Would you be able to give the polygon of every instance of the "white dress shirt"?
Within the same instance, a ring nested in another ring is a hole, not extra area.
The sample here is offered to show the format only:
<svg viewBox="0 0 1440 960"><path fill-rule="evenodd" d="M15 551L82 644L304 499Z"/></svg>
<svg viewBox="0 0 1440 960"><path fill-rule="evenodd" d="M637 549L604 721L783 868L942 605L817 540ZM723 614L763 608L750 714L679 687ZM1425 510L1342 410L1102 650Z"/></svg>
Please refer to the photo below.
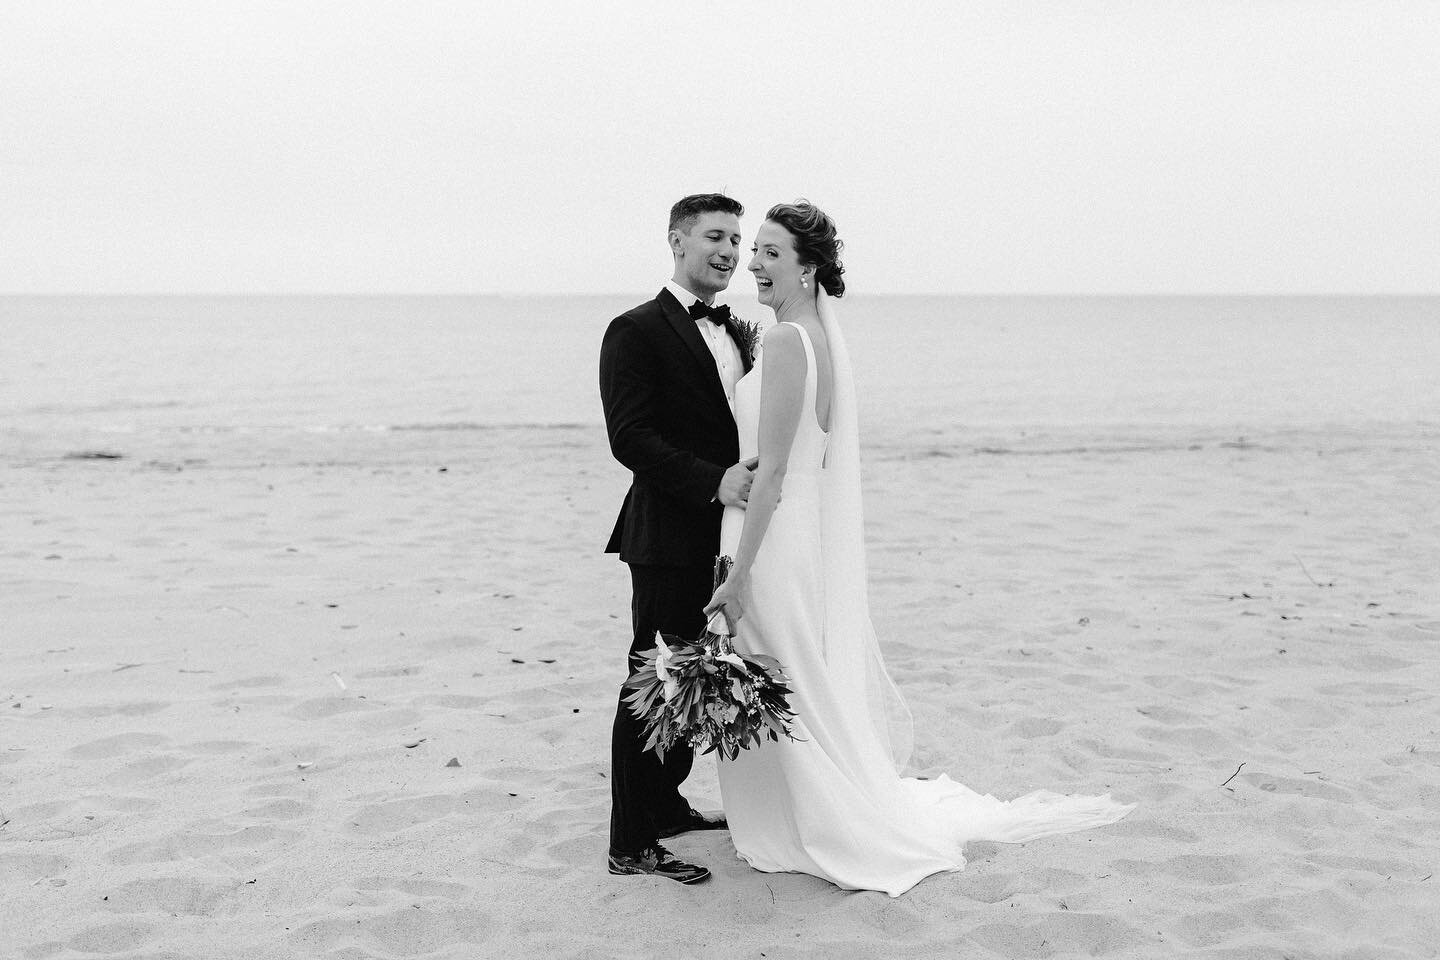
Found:
<svg viewBox="0 0 1440 960"><path fill-rule="evenodd" d="M714 360L727 401L733 414L735 387L744 372L740 355L737 347L726 329L713 323L708 318L701 318L694 321ZM670 279L664 287L672 293L687 312L700 298Z"/></svg>

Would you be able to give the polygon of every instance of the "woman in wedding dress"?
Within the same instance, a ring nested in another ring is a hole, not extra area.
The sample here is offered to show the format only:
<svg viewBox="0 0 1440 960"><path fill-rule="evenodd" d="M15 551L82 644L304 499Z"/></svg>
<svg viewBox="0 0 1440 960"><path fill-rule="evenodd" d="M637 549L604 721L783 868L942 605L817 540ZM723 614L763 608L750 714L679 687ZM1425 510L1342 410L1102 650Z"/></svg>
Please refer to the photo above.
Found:
<svg viewBox="0 0 1440 960"><path fill-rule="evenodd" d="M1081 797L1038 791L1007 802L973 791L946 776L924 781L900 776L910 749L909 715L885 668L869 617L861 505L856 401L850 363L832 303L844 293L839 239L828 215L801 201L771 208L756 237L751 267L762 303L773 309L778 322L764 335L763 355L736 388L735 407L742 457L760 456L747 508L726 508L720 550L734 558L733 570L706 607L707 617L721 611L733 629L737 649L776 657L792 681L793 739L762 744L718 765L723 804L737 853L759 871L797 871L821 877L844 889L875 889L897 897L930 874L964 868L963 845L972 840L1019 842L1115 822L1134 808L1105 797Z"/></svg>

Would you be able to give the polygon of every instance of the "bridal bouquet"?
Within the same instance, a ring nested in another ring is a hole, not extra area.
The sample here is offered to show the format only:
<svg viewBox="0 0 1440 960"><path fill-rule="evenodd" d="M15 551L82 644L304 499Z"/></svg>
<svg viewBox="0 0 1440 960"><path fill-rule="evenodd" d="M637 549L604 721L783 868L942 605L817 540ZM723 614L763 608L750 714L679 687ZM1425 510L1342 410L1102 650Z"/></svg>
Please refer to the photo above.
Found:
<svg viewBox="0 0 1440 960"><path fill-rule="evenodd" d="M705 753L718 751L724 759L735 760L739 751L760 743L763 737L775 742L782 735L794 740L788 723L795 716L789 705L790 683L776 658L735 652L723 616L716 614L694 643L684 644L678 637L656 633L656 648L623 686L632 691L625 699L637 718L646 721L648 736L644 749L653 750L660 758L679 741ZM724 581L730 569L730 557L720 557L716 562L715 587Z"/></svg>

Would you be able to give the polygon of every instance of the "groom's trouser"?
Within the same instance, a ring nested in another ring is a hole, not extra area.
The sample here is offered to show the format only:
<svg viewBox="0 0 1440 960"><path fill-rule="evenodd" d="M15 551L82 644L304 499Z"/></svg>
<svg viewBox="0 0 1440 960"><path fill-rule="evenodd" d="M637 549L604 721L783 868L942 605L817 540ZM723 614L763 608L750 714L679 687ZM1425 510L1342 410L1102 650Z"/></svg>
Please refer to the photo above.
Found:
<svg viewBox="0 0 1440 960"><path fill-rule="evenodd" d="M666 752L663 763L644 747L646 736L643 722L635 718L624 698L629 691L622 690L612 732L612 809L610 847L616 853L635 853L656 841L658 829L687 820L689 805L677 788L692 769L693 751L681 742ZM631 564L633 637L627 664L626 678L638 667L646 651L654 651L656 632L676 635L684 641L693 641L704 627L703 608L712 594L713 566L669 567Z"/></svg>

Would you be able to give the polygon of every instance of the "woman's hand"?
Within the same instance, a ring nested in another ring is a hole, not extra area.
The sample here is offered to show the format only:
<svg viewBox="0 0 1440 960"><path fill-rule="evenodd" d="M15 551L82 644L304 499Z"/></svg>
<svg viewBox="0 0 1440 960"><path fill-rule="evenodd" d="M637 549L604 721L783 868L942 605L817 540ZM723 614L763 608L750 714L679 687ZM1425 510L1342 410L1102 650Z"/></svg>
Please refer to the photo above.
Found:
<svg viewBox="0 0 1440 960"><path fill-rule="evenodd" d="M732 635L735 631L735 625L743 618L744 610L740 598L740 592L744 577L737 577L733 570L727 580L716 589L703 611L708 625L717 610L722 613Z"/></svg>

